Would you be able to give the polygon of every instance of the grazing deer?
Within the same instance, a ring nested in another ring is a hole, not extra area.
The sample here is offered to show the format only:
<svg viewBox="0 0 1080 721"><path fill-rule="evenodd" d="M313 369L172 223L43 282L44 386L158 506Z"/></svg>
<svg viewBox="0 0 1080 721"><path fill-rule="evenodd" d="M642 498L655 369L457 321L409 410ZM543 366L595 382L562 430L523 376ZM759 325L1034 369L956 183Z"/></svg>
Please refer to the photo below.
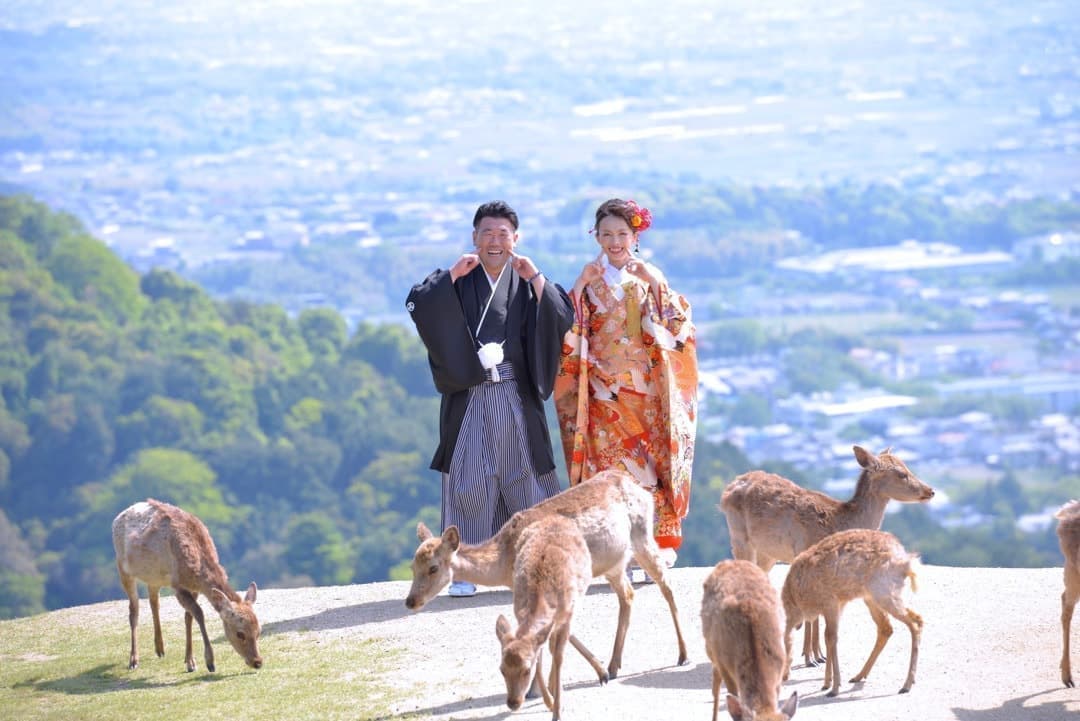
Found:
<svg viewBox="0 0 1080 721"><path fill-rule="evenodd" d="M1055 515L1059 520L1057 532L1061 549L1064 555L1064 578L1065 588L1061 597L1061 616L1063 640L1063 651L1060 666L1062 680L1066 687L1074 687L1071 671L1070 650L1070 628L1074 609L1080 594L1080 500L1072 500L1061 508Z"/></svg>
<svg viewBox="0 0 1080 721"><path fill-rule="evenodd" d="M252 607L256 597L256 585L252 581L243 599L229 586L226 570L220 565L214 542L204 524L195 516L167 503L149 499L134 504L118 514L112 525L112 535L120 581L129 599L129 620L131 635L129 670L138 667L138 655L136 630L139 614L138 579L147 585L154 626L155 651L158 657L165 655L159 615L159 589L166 586L173 588L178 601L185 610L186 642L185 666L189 672L195 670L192 645L192 619L197 621L203 639L206 668L211 672L215 670L214 658L202 610L196 599L201 592L221 616L227 639L249 666L258 669L263 665L258 649L260 626Z"/></svg>
<svg viewBox="0 0 1080 721"><path fill-rule="evenodd" d="M805 489L778 475L757 470L738 476L724 489L720 506L728 523L733 556L737 559L749 560L768 572L777 561L790 563L796 555L830 534L852 528L880 528L888 501L925 502L934 497L934 490L914 475L902 461L887 449L877 456L857 445L852 450L862 470L852 498L843 502L816 491ZM822 660L815 623L808 625L802 653L808 666Z"/></svg>
<svg viewBox="0 0 1080 721"><path fill-rule="evenodd" d="M794 716L798 706L798 695L795 691L780 708L778 702L787 660L783 634L784 616L778 595L765 572L751 562L740 560L726 560L718 563L705 581L701 612L702 627L707 653L712 663L713 721L717 721L721 682L728 687L727 708L734 721L784 721Z"/></svg>
<svg viewBox="0 0 1080 721"><path fill-rule="evenodd" d="M850 682L857 683L866 678L893 631L887 613L907 625L911 633L912 645L907 678L899 693L907 693L914 682L923 620L916 612L906 607L902 597L905 581L910 578L912 590L916 590L917 555L908 553L896 537L884 531L869 529L853 529L832 534L799 554L791 564L781 594L786 616L785 643L789 670L791 660L793 628L822 614L825 618L826 666L823 690L830 687L829 698L837 695L840 685L837 646L839 618L844 605L850 600L861 598L866 602L877 628L877 638L873 649L863 668Z"/></svg>
<svg viewBox="0 0 1080 721"><path fill-rule="evenodd" d="M518 625L514 632L508 620L500 613L496 625L496 633L502 649L501 671L507 687L507 706L513 711L521 706L534 678L538 679L547 706L553 712L552 721L559 721L561 706L561 666L576 601L585 595L592 578L592 563L587 544L577 525L565 516L551 515L537 520L522 531L518 538L513 574L514 610ZM550 695L543 685L542 651L545 641L549 642L551 657Z"/></svg>
<svg viewBox="0 0 1080 721"><path fill-rule="evenodd" d="M424 524L418 524L417 533L420 543L412 563L413 582L404 605L411 610L419 610L455 579L490 586L511 586L518 538L523 530L539 519L553 515L564 516L577 525L589 549L593 576L605 576L618 598L619 614L612 656L606 673L597 659L571 634L569 641L592 665L602 683L618 675L634 592L624 572L631 556L650 574L666 600L672 616L678 644L678 665L687 664L687 654L674 595L665 577L665 567L652 534L654 508L652 494L644 489L627 473L608 469L532 507L514 514L493 538L474 546L461 544L457 527L448 527L441 536L433 536Z"/></svg>

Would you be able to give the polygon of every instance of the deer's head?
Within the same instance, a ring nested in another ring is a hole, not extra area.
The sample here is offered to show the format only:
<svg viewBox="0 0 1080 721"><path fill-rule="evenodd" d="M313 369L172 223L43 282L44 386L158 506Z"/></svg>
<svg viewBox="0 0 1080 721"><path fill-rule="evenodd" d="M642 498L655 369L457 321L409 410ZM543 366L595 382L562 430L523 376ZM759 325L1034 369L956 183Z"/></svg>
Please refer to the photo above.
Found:
<svg viewBox="0 0 1080 721"><path fill-rule="evenodd" d="M421 543L415 552L412 567L413 580L405 604L409 610L418 611L453 581L452 561L460 545L460 534L456 526L449 526L438 538L421 522L417 527L417 536Z"/></svg>
<svg viewBox="0 0 1080 721"><path fill-rule="evenodd" d="M523 704L526 694L530 689L540 651L552 629L552 623L535 633L526 633L519 638L512 630L507 619L501 613L496 622L496 634L502 648L502 656L500 667L506 685L507 693L506 703L510 710L516 710Z"/></svg>
<svg viewBox="0 0 1080 721"><path fill-rule="evenodd" d="M248 666L257 669L261 668L263 662L258 649L258 640L261 628L253 608L256 597L257 588L255 583L251 582L243 599L235 602L217 587L211 592L218 595L221 602L221 616L226 636L232 646L244 659Z"/></svg>
<svg viewBox="0 0 1080 721"><path fill-rule="evenodd" d="M856 459L864 471L865 478L876 492L891 499L903 502L924 502L930 500L936 492L915 475L900 458L891 453L891 447L876 455L857 445L852 448Z"/></svg>

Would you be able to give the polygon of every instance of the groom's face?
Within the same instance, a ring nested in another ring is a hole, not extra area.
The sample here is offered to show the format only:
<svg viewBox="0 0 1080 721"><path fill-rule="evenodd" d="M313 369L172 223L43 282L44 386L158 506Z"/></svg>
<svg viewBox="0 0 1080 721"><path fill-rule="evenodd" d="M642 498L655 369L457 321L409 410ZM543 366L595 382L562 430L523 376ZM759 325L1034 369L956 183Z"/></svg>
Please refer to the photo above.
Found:
<svg viewBox="0 0 1080 721"><path fill-rule="evenodd" d="M519 236L508 218L484 217L473 231L473 239L477 254L489 275L497 275L510 258Z"/></svg>

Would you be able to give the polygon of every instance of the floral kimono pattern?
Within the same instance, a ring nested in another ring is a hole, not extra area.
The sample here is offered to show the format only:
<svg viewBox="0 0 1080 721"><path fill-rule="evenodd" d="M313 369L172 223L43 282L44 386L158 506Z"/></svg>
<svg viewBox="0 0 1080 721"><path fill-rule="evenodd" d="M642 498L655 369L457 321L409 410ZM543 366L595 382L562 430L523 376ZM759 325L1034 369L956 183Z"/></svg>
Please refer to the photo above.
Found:
<svg viewBox="0 0 1080 721"><path fill-rule="evenodd" d="M624 271L613 284L600 278L587 285L581 298L573 297L576 309L575 322L564 338L561 362L553 394L570 482L572 486L602 470L617 468L631 473L642 486L653 492L656 507L654 535L661 547L678 548L681 543L681 522L688 512L697 414L697 372L696 345L688 301L668 287L659 270L650 265L651 274L661 280L659 304L646 283Z"/></svg>

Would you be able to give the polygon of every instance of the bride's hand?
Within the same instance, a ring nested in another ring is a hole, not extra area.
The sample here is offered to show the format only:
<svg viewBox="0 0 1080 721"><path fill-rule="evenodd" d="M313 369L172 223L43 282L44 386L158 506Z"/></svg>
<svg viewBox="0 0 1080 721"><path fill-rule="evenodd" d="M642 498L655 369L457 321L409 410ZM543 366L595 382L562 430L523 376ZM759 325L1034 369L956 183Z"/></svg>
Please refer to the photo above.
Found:
<svg viewBox="0 0 1080 721"><path fill-rule="evenodd" d="M647 265L643 262L638 260L630 260L624 267L629 273L651 285L655 282L655 279L648 269Z"/></svg>

